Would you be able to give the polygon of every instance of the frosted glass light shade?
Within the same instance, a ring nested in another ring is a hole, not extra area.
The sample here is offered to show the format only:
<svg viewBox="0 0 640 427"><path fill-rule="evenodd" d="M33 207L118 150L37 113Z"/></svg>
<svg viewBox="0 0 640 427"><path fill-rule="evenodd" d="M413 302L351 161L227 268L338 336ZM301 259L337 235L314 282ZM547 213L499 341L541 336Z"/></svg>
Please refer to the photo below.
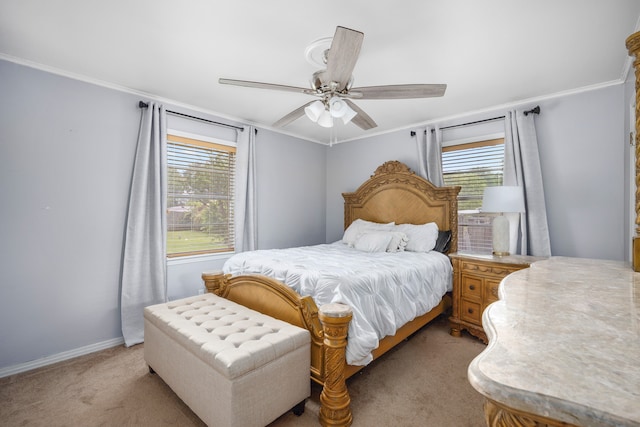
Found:
<svg viewBox="0 0 640 427"><path fill-rule="evenodd" d="M321 115L325 111L324 104L320 101L315 101L303 109L308 118L314 122L318 121Z"/></svg>
<svg viewBox="0 0 640 427"><path fill-rule="evenodd" d="M344 103L345 107L345 113L342 117L342 120L344 124L346 124L350 122L357 114L348 104Z"/></svg>
<svg viewBox="0 0 640 427"><path fill-rule="evenodd" d="M332 117L337 118L344 116L347 111L348 105L338 97L334 95L329 101L329 107Z"/></svg>
<svg viewBox="0 0 640 427"><path fill-rule="evenodd" d="M329 111L325 110L320 114L320 115L317 121L318 124L323 127L327 127L328 128L333 126L333 119Z"/></svg>
<svg viewBox="0 0 640 427"><path fill-rule="evenodd" d="M344 124L346 124L350 122L352 118L356 116L357 114L345 101L334 95L329 102L330 110L332 117L337 118L341 118Z"/></svg>

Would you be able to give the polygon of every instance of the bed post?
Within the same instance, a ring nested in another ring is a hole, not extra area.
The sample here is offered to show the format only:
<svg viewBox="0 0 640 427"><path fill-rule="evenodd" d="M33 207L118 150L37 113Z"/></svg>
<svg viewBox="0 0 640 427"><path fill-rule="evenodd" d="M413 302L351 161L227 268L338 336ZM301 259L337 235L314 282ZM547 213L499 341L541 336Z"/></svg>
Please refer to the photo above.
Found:
<svg viewBox="0 0 640 427"><path fill-rule="evenodd" d="M202 278L208 293L212 293L219 296L222 286L222 284L226 282L231 275L226 275L221 271L202 272Z"/></svg>
<svg viewBox="0 0 640 427"><path fill-rule="evenodd" d="M319 311L319 318L322 323L324 332L324 383L320 398L321 404L319 418L320 424L324 427L350 426L352 422L352 416L350 408L350 399L346 385L344 372L345 368L346 339L349 323L352 318L352 312L349 306L342 304L335 303L323 305Z"/></svg>
<svg viewBox="0 0 640 427"><path fill-rule="evenodd" d="M631 142L634 146L635 156L635 215L635 232L632 238L632 251L631 255L633 268L636 272L640 271L640 32L636 32L626 39L626 46L630 55L636 57L633 63L635 74L635 124L630 124L632 135L635 134L635 140Z"/></svg>

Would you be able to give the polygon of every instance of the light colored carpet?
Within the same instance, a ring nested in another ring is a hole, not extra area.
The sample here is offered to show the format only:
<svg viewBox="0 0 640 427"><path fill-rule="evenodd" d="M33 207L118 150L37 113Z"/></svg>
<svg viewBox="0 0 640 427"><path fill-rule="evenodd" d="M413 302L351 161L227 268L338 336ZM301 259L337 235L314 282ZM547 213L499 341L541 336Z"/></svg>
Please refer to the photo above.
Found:
<svg viewBox="0 0 640 427"><path fill-rule="evenodd" d="M203 422L186 406L158 376L150 374L143 358L143 344L131 348L117 347L28 372L0 379L0 424L4 426L204 426ZM443 318L439 318L393 350L347 381L355 426L393 426L484 427L482 398L467 382L467 365L486 347L481 342L467 335L457 338L449 336L448 322ZM269 427L318 426L319 387L313 385L311 398L307 402L305 412L300 418L288 412L272 423Z"/></svg>

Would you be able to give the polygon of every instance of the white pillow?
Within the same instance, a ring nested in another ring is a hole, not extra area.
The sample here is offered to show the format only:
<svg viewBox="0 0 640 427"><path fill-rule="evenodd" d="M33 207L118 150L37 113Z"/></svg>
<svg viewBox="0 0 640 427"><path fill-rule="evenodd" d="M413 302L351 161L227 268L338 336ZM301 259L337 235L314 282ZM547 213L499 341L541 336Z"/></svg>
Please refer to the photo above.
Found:
<svg viewBox="0 0 640 427"><path fill-rule="evenodd" d="M433 222L421 225L407 224L400 224L395 227L395 231L403 232L408 236L408 241L405 250L407 251L420 252L428 252L434 249L438 235L438 226Z"/></svg>
<svg viewBox="0 0 640 427"><path fill-rule="evenodd" d="M342 241L352 247L360 234L371 231L392 231L395 224L394 222L386 224L377 223L360 219L354 220L345 231L343 236Z"/></svg>
<svg viewBox="0 0 640 427"><path fill-rule="evenodd" d="M392 236L387 248L387 252L401 252L405 251L406 246L408 242L408 238L405 233L396 231L391 231L393 232L389 232Z"/></svg>
<svg viewBox="0 0 640 427"><path fill-rule="evenodd" d="M361 251L370 252L386 252L389 245L393 236L393 234L389 232L366 232L359 235L354 244L354 248Z"/></svg>

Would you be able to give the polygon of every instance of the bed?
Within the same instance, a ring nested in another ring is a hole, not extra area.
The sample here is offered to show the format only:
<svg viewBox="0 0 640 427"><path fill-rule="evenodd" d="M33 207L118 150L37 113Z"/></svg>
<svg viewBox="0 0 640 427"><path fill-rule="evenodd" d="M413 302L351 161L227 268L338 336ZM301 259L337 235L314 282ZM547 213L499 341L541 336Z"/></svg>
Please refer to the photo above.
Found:
<svg viewBox="0 0 640 427"><path fill-rule="evenodd" d="M308 329L312 338L311 361L311 379L323 386L322 405L328 404L333 409L323 414L330 419L325 424L340 425L341 408L348 405L348 396L342 382L376 359L448 309L452 303L449 293L440 289L436 299L428 303L417 302L419 290L412 290L404 296L414 300L411 308L405 311L378 316L384 332L372 347L349 352L346 348L350 339L340 341L348 333L355 336L355 329L361 324L360 307L352 307L352 314L342 319L323 314L318 308L328 303L353 303L347 294L334 298L326 293L341 286L325 276L324 286L313 285L321 291L316 302L309 294L307 279L299 277L310 264L320 268L320 259L334 260L349 256L346 251L354 251L342 242L307 248L286 266L286 258L277 258L288 250L237 254L224 265L232 274L222 272L204 273L203 277L207 290L271 316ZM436 187L410 170L406 165L398 161L389 161L378 167L372 176L353 193L343 193L345 236L359 223L394 224L436 224L440 239L446 237L448 252L457 251L457 197L460 187ZM420 254L410 251L389 253L373 252L373 264L381 264L387 260L398 265L404 265L406 259L412 258L417 265L430 263L451 269L448 257L435 251L431 254ZM252 264L252 257L275 258L277 266L257 267ZM366 265L345 269L347 276L360 279ZM390 317L399 320L394 323L384 319ZM402 272L403 279L414 273ZM315 250L326 251L314 255ZM381 293L380 289L374 290L373 294ZM328 250L332 255L325 256Z"/></svg>

